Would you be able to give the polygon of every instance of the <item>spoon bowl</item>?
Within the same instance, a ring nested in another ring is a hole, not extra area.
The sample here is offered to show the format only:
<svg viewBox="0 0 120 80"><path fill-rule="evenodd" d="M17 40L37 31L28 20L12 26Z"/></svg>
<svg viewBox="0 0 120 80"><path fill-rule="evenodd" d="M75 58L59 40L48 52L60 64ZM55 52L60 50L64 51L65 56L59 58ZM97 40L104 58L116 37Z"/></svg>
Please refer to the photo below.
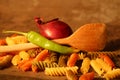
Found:
<svg viewBox="0 0 120 80"><path fill-rule="evenodd" d="M107 38L106 31L106 25L102 23L94 23L90 24L87 24L82 26L78 29L70 36L66 38L52 40L55 42L61 44L66 44L78 49L86 51L99 51L103 49L104 49L104 48L106 44L107 39L106 36Z"/></svg>
<svg viewBox="0 0 120 80"><path fill-rule="evenodd" d="M55 42L60 44L64 44L71 45L69 46L79 49L77 50L92 51L98 51L102 50L105 46L107 38L106 37L106 28L105 24L97 23L93 23L95 24L87 24L82 26L78 29L70 36L66 38L52 40ZM32 43L25 43L23 44L19 44L8 46L0 46L0 53L7 52L16 51L25 50L33 48L37 48L40 47Z"/></svg>

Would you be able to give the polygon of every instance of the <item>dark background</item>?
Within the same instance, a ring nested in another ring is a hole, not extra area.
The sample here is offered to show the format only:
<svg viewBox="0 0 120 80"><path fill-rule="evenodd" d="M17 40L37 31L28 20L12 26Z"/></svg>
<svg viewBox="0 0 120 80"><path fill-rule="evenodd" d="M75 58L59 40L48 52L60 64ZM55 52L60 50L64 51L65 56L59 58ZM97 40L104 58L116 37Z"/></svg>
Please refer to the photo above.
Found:
<svg viewBox="0 0 120 80"><path fill-rule="evenodd" d="M105 23L111 26L107 26L109 27L113 26L116 30L115 30L116 32L115 33L119 31L120 33L120 30L116 29L117 26L120 26L120 1L118 0L0 0L0 31L5 30L17 30L22 31L37 30L34 20L34 17L38 16L43 18L45 20L49 20L54 18L58 18L63 21L67 23L71 26L73 30L75 30L82 25L87 24L85 23L100 22Z"/></svg>
<svg viewBox="0 0 120 80"><path fill-rule="evenodd" d="M74 31L81 26L87 23L91 23L98 22L105 23L107 26L108 34L108 38L110 41L117 40L119 41L120 37L120 0L0 0L0 32L2 32L4 30L9 30L28 31L33 30L38 32L34 19L36 16L41 17L46 21L56 18L58 18L63 21L70 25L73 31ZM6 34L0 33L0 38L4 36L6 36Z"/></svg>

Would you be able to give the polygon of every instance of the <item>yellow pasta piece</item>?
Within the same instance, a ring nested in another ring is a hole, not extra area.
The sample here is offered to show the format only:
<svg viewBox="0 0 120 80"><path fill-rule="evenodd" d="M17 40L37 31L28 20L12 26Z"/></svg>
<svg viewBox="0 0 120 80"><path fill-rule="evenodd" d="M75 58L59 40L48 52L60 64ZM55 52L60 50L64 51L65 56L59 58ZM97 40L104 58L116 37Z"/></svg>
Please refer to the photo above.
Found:
<svg viewBox="0 0 120 80"><path fill-rule="evenodd" d="M66 76L68 80L78 80L77 74L76 76L71 70L67 70L66 72Z"/></svg>
<svg viewBox="0 0 120 80"><path fill-rule="evenodd" d="M81 73L85 74L86 73L89 71L90 65L90 59L87 57L83 59L82 65L80 69Z"/></svg>
<svg viewBox="0 0 120 80"><path fill-rule="evenodd" d="M77 72L78 68L79 67L75 66L73 67L62 67L50 68L45 68L45 74L51 76L61 76L66 75L67 70L70 70L75 74L79 73Z"/></svg>
<svg viewBox="0 0 120 80"><path fill-rule="evenodd" d="M17 44L26 43L28 42L27 38L24 36L17 36L13 37L7 37L6 40L7 45L13 45Z"/></svg>
<svg viewBox="0 0 120 80"><path fill-rule="evenodd" d="M32 65L36 66L36 68L37 66L39 70L45 70L46 66L48 68L54 67L58 67L58 64L56 63L49 63L45 61L33 61Z"/></svg>
<svg viewBox="0 0 120 80"><path fill-rule="evenodd" d="M90 65L91 63L92 68L101 76L105 71L106 70L103 70L102 66L95 60L91 60Z"/></svg>
<svg viewBox="0 0 120 80"><path fill-rule="evenodd" d="M15 45L15 44L14 40L9 37L6 37L6 42L8 46L11 45Z"/></svg>
<svg viewBox="0 0 120 80"><path fill-rule="evenodd" d="M31 57L30 56L26 51L21 51L20 50L19 55L22 60L27 60Z"/></svg>
<svg viewBox="0 0 120 80"><path fill-rule="evenodd" d="M111 69L113 68L101 59L100 58L96 58L96 60L102 67L105 71L106 72L113 70Z"/></svg>
<svg viewBox="0 0 120 80"><path fill-rule="evenodd" d="M15 55L12 59L11 63L14 65L17 65L18 63L21 59L19 55Z"/></svg>
<svg viewBox="0 0 120 80"><path fill-rule="evenodd" d="M107 79L105 80L108 80L119 77L120 75L120 68L116 68L118 69L114 69L106 73L103 77Z"/></svg>
<svg viewBox="0 0 120 80"><path fill-rule="evenodd" d="M27 43L28 41L26 37L24 36L14 36L16 37L11 37L11 38L15 43L16 44Z"/></svg>

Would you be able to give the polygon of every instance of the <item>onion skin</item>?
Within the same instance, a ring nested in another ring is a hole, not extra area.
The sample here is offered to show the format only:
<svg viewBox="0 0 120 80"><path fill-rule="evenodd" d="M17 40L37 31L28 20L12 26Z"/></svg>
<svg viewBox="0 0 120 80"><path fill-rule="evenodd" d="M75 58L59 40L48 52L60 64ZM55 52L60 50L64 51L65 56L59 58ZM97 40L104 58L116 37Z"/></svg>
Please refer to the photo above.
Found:
<svg viewBox="0 0 120 80"><path fill-rule="evenodd" d="M70 36L73 32L69 25L64 22L63 22L59 20L57 19L59 18L56 18L52 20L45 22L44 22L39 18L35 18L35 20L38 26L40 34L45 37L49 39L55 39L64 38Z"/></svg>

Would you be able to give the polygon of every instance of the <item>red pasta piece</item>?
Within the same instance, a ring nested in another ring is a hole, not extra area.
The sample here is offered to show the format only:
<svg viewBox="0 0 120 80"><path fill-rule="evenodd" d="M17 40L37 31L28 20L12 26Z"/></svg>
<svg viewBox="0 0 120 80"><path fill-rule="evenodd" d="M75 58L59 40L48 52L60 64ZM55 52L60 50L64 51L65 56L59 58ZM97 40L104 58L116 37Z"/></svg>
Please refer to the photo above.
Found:
<svg viewBox="0 0 120 80"><path fill-rule="evenodd" d="M85 74L84 74L79 77L79 80L93 80L94 78L94 72L90 72Z"/></svg>
<svg viewBox="0 0 120 80"><path fill-rule="evenodd" d="M0 45L5 45L6 43L5 39L0 39Z"/></svg>
<svg viewBox="0 0 120 80"><path fill-rule="evenodd" d="M45 60L47 56L48 58L49 54L49 53L47 49L46 49L42 51L35 57L35 59L33 60L41 61Z"/></svg>
<svg viewBox="0 0 120 80"><path fill-rule="evenodd" d="M115 64L114 63L109 56L102 54L98 56L101 58L109 65L113 68L115 67Z"/></svg>
<svg viewBox="0 0 120 80"><path fill-rule="evenodd" d="M67 67L68 66L70 67L75 66L75 64L79 57L77 53L72 53L74 54L71 54L69 59L67 63Z"/></svg>
<svg viewBox="0 0 120 80"><path fill-rule="evenodd" d="M30 60L26 62L19 68L23 71L27 71L31 69L32 65L32 60Z"/></svg>

